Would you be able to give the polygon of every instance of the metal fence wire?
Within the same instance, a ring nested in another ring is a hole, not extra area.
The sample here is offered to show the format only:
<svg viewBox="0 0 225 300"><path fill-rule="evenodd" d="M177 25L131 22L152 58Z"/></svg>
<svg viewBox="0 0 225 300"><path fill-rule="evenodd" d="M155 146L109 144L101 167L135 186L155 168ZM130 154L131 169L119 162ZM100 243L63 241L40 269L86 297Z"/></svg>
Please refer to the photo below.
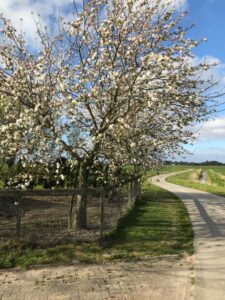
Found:
<svg viewBox="0 0 225 300"><path fill-rule="evenodd" d="M19 239L42 244L50 244L62 241L91 240L101 238L108 232L117 226L118 221L134 204L136 200L140 195L140 179L137 178L127 181L122 184L102 189L49 190L8 191L0 191L0 239L5 241L13 239ZM87 218L87 225L85 229L77 230L75 224L77 213L77 207L79 199L84 195L86 196Z"/></svg>

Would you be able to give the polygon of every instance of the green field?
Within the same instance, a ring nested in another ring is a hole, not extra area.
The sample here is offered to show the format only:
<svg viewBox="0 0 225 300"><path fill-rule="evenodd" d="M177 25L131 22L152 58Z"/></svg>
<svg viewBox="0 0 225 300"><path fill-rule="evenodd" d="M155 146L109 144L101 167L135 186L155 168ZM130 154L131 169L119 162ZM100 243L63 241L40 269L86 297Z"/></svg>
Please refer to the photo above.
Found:
<svg viewBox="0 0 225 300"><path fill-rule="evenodd" d="M154 175L164 174L168 173L177 172L190 169L198 169L199 167L200 166L192 165L166 165L157 170L151 170L146 174L145 178L147 177L156 176Z"/></svg>
<svg viewBox="0 0 225 300"><path fill-rule="evenodd" d="M187 187L188 187L204 191L221 196L225 197L225 167L223 166L194 166L194 168L191 164L189 168L184 167L183 170L192 169L190 172L186 172L178 175L167 178L167 181L173 183ZM206 183L200 183L199 180L198 175L201 169L206 173ZM168 173L170 172L174 172L174 170L173 166L168 166L167 169ZM176 166L178 171L182 170L181 166Z"/></svg>
<svg viewBox="0 0 225 300"><path fill-rule="evenodd" d="M143 184L143 195L141 200L137 203L133 209L128 212L126 216L122 218L117 228L111 234L107 236L103 244L101 244L97 241L92 243L66 244L45 248L38 247L34 244L28 244L16 241L5 244L0 244L0 268L22 267L24 268L39 264L47 264L51 263L64 264L70 263L75 260L85 262L95 262L107 260L122 259L141 259L150 256L170 255L173 254L180 256L186 253L193 254L193 235L191 222L183 203L174 195L158 187L151 185L146 181Z"/></svg>
<svg viewBox="0 0 225 300"><path fill-rule="evenodd" d="M165 165L167 166L163 166L160 170L160 174L163 174L175 172L183 171L191 169L197 169L201 167L194 165Z"/></svg>

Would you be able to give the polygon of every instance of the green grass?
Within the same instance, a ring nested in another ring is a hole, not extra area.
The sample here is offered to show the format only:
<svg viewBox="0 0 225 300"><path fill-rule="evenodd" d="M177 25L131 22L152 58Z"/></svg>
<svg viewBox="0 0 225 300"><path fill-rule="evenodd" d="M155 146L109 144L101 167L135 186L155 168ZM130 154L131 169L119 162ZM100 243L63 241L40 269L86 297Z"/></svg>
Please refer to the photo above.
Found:
<svg viewBox="0 0 225 300"><path fill-rule="evenodd" d="M148 184L146 181L143 185L144 190L142 199L137 203L133 209L128 212L126 216L122 218L116 230L107 236L103 244L96 242L90 243L70 244L58 245L53 247L43 248L34 244L30 244L19 242L11 242L0 245L0 268L20 267L25 268L39 264L65 264L70 263L74 260L85 262L95 262L107 260L122 259L140 259L149 256L155 256L175 254L180 255L186 253L193 254L193 235L191 223L183 203L172 194L158 187Z"/></svg>
<svg viewBox="0 0 225 300"><path fill-rule="evenodd" d="M91 244L85 243L81 245L77 244L70 244L58 245L53 247L41 248L36 248L34 244L30 244L18 242L10 243L3 245L1 245L0 250L1 255L0 258L0 268L6 268L19 267L26 268L33 265L54 264L65 264L70 263L74 260L85 262L98 261L100 255L102 251L98 244Z"/></svg>
<svg viewBox="0 0 225 300"><path fill-rule="evenodd" d="M193 165L189 164L191 165L166 165L157 170L158 169L149 170L146 174L144 178L146 178L154 176L161 174L171 173L173 172L177 172L190 169L195 169L199 168L199 166Z"/></svg>
<svg viewBox="0 0 225 300"><path fill-rule="evenodd" d="M210 170L207 170L208 183L213 186L220 187L225 189L225 177L221 172L217 172L212 169L208 169Z"/></svg>
<svg viewBox="0 0 225 300"><path fill-rule="evenodd" d="M202 166L204 167L198 167L199 170L201 168L205 170L207 174L208 182L203 184L203 183L196 182L191 179L191 175L192 177L197 171L198 170L194 170L173 176L168 177L166 180L169 182L179 185L196 189L214 194L225 197L225 182L221 176L220 174L225 174L225 168L223 167L216 167L206 166L208 167Z"/></svg>
<svg viewBox="0 0 225 300"><path fill-rule="evenodd" d="M1 179L0 181L0 190L3 190L4 186L4 183Z"/></svg>
<svg viewBox="0 0 225 300"><path fill-rule="evenodd" d="M191 164L189 165L167 165L161 168L163 169L160 170L160 174L164 174L168 173L183 171L191 169L198 169L202 167L200 167L195 165L191 165Z"/></svg>
<svg viewBox="0 0 225 300"><path fill-rule="evenodd" d="M225 176L225 166L208 166L194 165L188 164L190 165L166 165L161 168L158 172L154 170L155 171L150 171L147 173L151 176L157 175L157 173L160 174L164 174L168 173L177 172L190 169L195 169L193 170L202 169L208 171L206 170L211 170L217 173L219 173Z"/></svg>
<svg viewBox="0 0 225 300"><path fill-rule="evenodd" d="M207 167L203 166L202 168L206 170L212 170L212 171L220 174L225 175L225 166L209 166Z"/></svg>
<svg viewBox="0 0 225 300"><path fill-rule="evenodd" d="M185 252L193 253L193 235L191 222L183 203L172 194L167 191L152 185L146 185L144 194L141 201L137 204L135 209L130 212L126 217L121 220L120 225L112 235L112 244L109 249L114 255L122 258L131 257L155 256L160 255L177 254L181 254Z"/></svg>

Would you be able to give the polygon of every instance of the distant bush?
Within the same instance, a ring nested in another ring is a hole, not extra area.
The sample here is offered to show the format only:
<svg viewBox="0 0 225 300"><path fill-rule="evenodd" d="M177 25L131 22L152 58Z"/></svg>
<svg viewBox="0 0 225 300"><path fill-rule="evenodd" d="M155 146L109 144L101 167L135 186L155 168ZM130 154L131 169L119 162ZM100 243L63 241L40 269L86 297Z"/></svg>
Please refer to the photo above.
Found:
<svg viewBox="0 0 225 300"><path fill-rule="evenodd" d="M4 183L1 179L0 182L0 190L4 189Z"/></svg>
<svg viewBox="0 0 225 300"><path fill-rule="evenodd" d="M44 189L44 186L40 184L34 186L34 190L40 190Z"/></svg>

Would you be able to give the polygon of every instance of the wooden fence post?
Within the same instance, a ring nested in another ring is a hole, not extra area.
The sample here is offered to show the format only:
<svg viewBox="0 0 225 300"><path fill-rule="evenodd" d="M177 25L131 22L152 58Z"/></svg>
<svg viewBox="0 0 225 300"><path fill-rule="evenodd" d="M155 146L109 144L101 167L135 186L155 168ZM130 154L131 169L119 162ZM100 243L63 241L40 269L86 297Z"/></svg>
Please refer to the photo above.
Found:
<svg viewBox="0 0 225 300"><path fill-rule="evenodd" d="M136 202L137 198L137 179L135 179L133 185L133 190L134 198L134 202Z"/></svg>
<svg viewBox="0 0 225 300"><path fill-rule="evenodd" d="M100 197L100 240L102 243L104 236L104 208L105 194L102 194Z"/></svg>
<svg viewBox="0 0 225 300"><path fill-rule="evenodd" d="M20 194L19 193L18 197L14 203L14 204L16 207L16 237L19 239L21 235L21 203L22 195Z"/></svg>
<svg viewBox="0 0 225 300"><path fill-rule="evenodd" d="M138 179L136 178L134 182L134 189L135 201L136 201L140 200L141 192L141 186L140 179Z"/></svg>
<svg viewBox="0 0 225 300"><path fill-rule="evenodd" d="M141 198L141 180L139 177L137 180L137 189L138 197L137 195L139 201Z"/></svg>
<svg viewBox="0 0 225 300"><path fill-rule="evenodd" d="M68 214L68 230L71 230L72 228L72 215L74 206L75 194L73 194L70 204L70 208Z"/></svg>
<svg viewBox="0 0 225 300"><path fill-rule="evenodd" d="M142 178L139 178L139 189L140 197L141 199L142 191Z"/></svg>
<svg viewBox="0 0 225 300"><path fill-rule="evenodd" d="M129 184L128 197L128 207L131 207L133 204L133 183L132 180Z"/></svg>

